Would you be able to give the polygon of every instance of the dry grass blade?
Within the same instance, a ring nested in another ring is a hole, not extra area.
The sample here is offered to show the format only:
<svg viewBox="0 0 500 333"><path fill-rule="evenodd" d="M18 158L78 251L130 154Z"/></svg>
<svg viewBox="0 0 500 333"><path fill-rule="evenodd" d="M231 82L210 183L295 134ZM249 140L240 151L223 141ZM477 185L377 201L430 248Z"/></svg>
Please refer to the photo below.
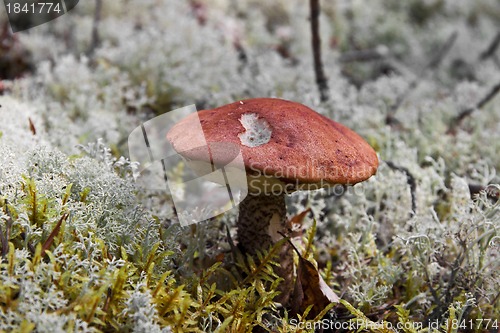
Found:
<svg viewBox="0 0 500 333"><path fill-rule="evenodd" d="M70 214L65 213L59 220L47 239L42 246L42 253L45 253L50 247L52 245L55 238L58 234L61 228L62 223L66 220L69 215Z"/></svg>

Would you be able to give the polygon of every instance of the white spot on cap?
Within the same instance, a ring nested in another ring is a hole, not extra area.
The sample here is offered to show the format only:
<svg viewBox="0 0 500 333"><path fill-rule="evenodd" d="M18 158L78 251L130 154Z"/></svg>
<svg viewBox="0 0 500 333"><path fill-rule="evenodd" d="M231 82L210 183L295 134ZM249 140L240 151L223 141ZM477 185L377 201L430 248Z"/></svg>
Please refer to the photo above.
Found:
<svg viewBox="0 0 500 333"><path fill-rule="evenodd" d="M271 135L272 131L270 126L265 119L259 119L258 115L253 113L247 113L242 115L239 121L245 129L245 132L238 134L241 144L250 147L256 147L264 144L269 142Z"/></svg>

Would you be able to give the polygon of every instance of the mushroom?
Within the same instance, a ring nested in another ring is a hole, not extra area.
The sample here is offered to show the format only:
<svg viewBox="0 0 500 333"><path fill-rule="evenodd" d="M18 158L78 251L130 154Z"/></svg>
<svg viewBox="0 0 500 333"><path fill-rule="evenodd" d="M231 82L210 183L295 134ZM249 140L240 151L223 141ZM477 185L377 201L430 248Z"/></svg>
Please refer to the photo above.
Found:
<svg viewBox="0 0 500 333"><path fill-rule="evenodd" d="M258 251L266 250L285 236L290 234L287 225L285 195L297 190L310 190L329 187L339 184L350 185L366 180L376 172L378 165L378 158L372 147L355 132L299 103L280 99L268 98L256 98L236 102L210 110L202 110L197 113L202 126L204 137L208 146L214 143L227 142L237 145L241 149L247 175L248 194L239 205L239 215L237 223L237 232L240 249L252 256ZM166 136L177 152L191 161L206 159L206 154L200 154L196 148L205 144L201 135L190 135L196 128L194 121L198 119L192 115L185 118L172 127ZM278 301L286 306L293 290L293 254L289 243L284 243L280 253L280 266L275 272L284 279L279 288L281 292ZM213 163L223 165L227 158L223 151L211 151Z"/></svg>

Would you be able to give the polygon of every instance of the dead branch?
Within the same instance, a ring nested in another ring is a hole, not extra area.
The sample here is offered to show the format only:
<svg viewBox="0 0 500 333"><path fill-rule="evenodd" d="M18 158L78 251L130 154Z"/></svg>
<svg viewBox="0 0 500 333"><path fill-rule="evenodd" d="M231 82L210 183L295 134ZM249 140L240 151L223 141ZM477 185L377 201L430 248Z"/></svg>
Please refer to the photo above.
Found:
<svg viewBox="0 0 500 333"><path fill-rule="evenodd" d="M10 230L12 226L13 222L11 214L8 208L8 204L6 199L5 204L6 210L8 217L5 224L6 227L5 234L4 234L0 224L0 231L1 251L1 257L4 258L7 254L9 250L9 246L8 244L10 237Z"/></svg>
<svg viewBox="0 0 500 333"><path fill-rule="evenodd" d="M420 83L427 75L439 67L445 57L451 49L456 40L459 34L455 31L450 36L422 70L418 76L413 80L410 83L407 89L400 95L398 97L395 102L390 108L386 119L391 119L394 121L395 114L404 101L407 99L410 94Z"/></svg>
<svg viewBox="0 0 500 333"><path fill-rule="evenodd" d="M439 50L431 60L425 70L426 71L438 68L444 58L448 53L450 51L458 36L458 32L454 31Z"/></svg>
<svg viewBox="0 0 500 333"><path fill-rule="evenodd" d="M500 199L500 191L495 187L490 185L486 186L484 186L477 184L469 184L469 190L472 197L473 197L479 194L483 191L485 191L487 198L495 202Z"/></svg>
<svg viewBox="0 0 500 333"><path fill-rule="evenodd" d="M10 239L11 235L11 231L13 223L13 219L8 205L8 201L6 198L4 201L5 208L5 212L7 215L5 226L6 229L4 234L2 229L0 225L0 234L1 248L0 253L2 258L5 258L9 250L9 246L8 243ZM0 195L2 194L0 191Z"/></svg>
<svg viewBox="0 0 500 333"><path fill-rule="evenodd" d="M500 30L496 35L492 41L489 45L487 49L480 54L479 59L479 60L483 61L493 56L498 48L500 44Z"/></svg>
<svg viewBox="0 0 500 333"><path fill-rule="evenodd" d="M417 206L416 201L416 181L414 177L407 168L402 167L395 164L391 161L385 161L386 164L393 170L395 170L401 172L405 174L407 178L407 184L408 184L410 188L411 200L411 211L409 215L410 219L416 214L416 210Z"/></svg>
<svg viewBox="0 0 500 333"><path fill-rule="evenodd" d="M321 55L321 41L319 29L319 23L320 5L319 0L310 0L310 15L312 38L312 45L316 82L318 86L321 101L324 102L329 99L328 88L328 82L326 77L324 73L323 65Z"/></svg>
<svg viewBox="0 0 500 333"><path fill-rule="evenodd" d="M462 123L464 119L468 117L476 110L482 109L485 105L493 99L500 90L500 82L493 86L489 92L474 106L466 109L460 112L450 123L450 125L446 133L452 135L456 134L456 130Z"/></svg>
<svg viewBox="0 0 500 333"><path fill-rule="evenodd" d="M88 49L86 53L87 53L88 56L92 56L95 50L100 44L100 38L98 28L99 30L99 24L101 20L102 8L102 0L96 0L95 4L96 4L94 13L94 17L91 37L91 41Z"/></svg>
<svg viewBox="0 0 500 333"><path fill-rule="evenodd" d="M350 51L344 53L340 56L339 61L343 63L354 62L367 62L371 61L380 60L388 56L388 51L386 47L379 47L375 48L362 50Z"/></svg>

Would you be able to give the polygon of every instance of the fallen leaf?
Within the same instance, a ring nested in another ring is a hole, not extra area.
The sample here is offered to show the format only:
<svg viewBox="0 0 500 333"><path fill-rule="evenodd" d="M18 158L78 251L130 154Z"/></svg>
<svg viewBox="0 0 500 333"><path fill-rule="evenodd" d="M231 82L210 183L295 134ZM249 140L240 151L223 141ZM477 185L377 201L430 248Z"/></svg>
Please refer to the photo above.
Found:
<svg viewBox="0 0 500 333"><path fill-rule="evenodd" d="M29 126L30 130L34 136L35 134L36 136L36 129L32 120L29 116L28 118L29 122Z"/></svg>
<svg viewBox="0 0 500 333"><path fill-rule="evenodd" d="M303 231L300 229L297 230L297 226L302 226L303 221L306 216L311 210L311 208L308 208L302 212L292 217L287 223L287 228L292 231L290 235L291 238L295 238L303 235Z"/></svg>
<svg viewBox="0 0 500 333"><path fill-rule="evenodd" d="M315 266L301 255L295 246L290 241L290 243L297 253L299 257L299 261L297 269L297 275L293 298L291 301L292 313L297 314L302 314L308 307L312 305L307 317L311 319L315 317L331 303L337 303L341 300L326 283L319 273Z"/></svg>

